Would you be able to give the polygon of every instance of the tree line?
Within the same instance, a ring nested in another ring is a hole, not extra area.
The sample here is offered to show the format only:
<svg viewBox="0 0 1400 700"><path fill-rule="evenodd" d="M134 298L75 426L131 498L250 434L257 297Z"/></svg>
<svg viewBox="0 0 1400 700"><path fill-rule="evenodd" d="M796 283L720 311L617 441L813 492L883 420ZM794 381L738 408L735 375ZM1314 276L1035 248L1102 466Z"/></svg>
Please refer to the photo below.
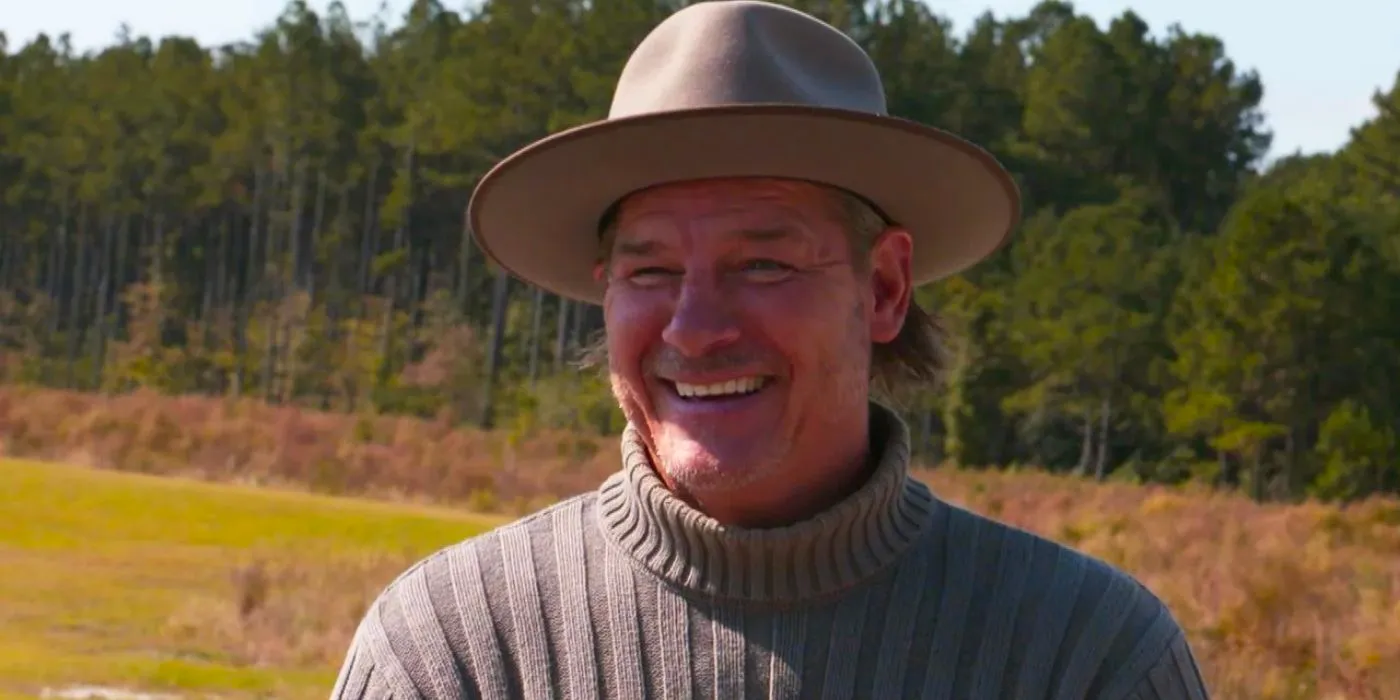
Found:
<svg viewBox="0 0 1400 700"><path fill-rule="evenodd" d="M518 431L540 426L615 432L622 424L601 378L572 369L571 358L601 326L600 309L563 300L512 280L474 250L462 215L473 183L505 154L545 134L605 116L616 74L644 33L683 4L678 0L486 0L462 12L419 0L401 18L353 20L338 3L321 16L294 0L267 29L244 43L207 47L187 38L122 36L103 50L77 54L65 35L12 46L0 35L0 365L5 381L108 393L134 389L248 397L324 410L404 412ZM1157 32L1129 11L1101 26L1066 2L1046 0L1021 17L983 16L961 32L917 0L790 0L844 30L869 51L885 77L891 113L951 129L993 151L1016 174L1025 198L1025 221L1009 247L975 270L921 291L920 302L943 317L951 332L952 370L941 388L899 398L925 459L973 467L1017 465L1152 482L1197 481L1246 490L1258 499L1353 498L1400 491L1400 81L1374 98L1375 112L1336 153L1264 161L1272 139L1259 106L1265 86L1258 75L1237 68L1220 39L1173 26Z"/></svg>

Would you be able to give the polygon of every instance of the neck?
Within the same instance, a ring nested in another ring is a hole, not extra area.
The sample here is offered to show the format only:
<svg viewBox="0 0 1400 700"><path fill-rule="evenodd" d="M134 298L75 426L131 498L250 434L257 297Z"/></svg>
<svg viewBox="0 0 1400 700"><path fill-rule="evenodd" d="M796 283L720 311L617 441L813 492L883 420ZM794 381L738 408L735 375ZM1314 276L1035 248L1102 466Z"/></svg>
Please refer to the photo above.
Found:
<svg viewBox="0 0 1400 700"><path fill-rule="evenodd" d="M823 445L822 454L796 455L784 469L775 470L778 475L735 489L712 492L687 491L658 469L659 476L679 499L724 525L748 528L769 528L785 526L808 519L842 501L857 491L877 466L871 458L869 416L864 414L857 430L845 431L850 438L838 449ZM655 454L648 450L652 465L658 464Z"/></svg>
<svg viewBox="0 0 1400 700"><path fill-rule="evenodd" d="M879 574L898 559L925 529L937 502L924 485L908 477L909 440L907 427L892 411L872 404L867 447L869 470L853 469L847 483L831 492L847 494L805 518L762 529L726 523L690 504L668 488L657 475L638 430L629 425L622 439L624 469L604 483L598 495L599 523L616 547L640 565L673 585L711 597L768 604L789 603L831 595Z"/></svg>

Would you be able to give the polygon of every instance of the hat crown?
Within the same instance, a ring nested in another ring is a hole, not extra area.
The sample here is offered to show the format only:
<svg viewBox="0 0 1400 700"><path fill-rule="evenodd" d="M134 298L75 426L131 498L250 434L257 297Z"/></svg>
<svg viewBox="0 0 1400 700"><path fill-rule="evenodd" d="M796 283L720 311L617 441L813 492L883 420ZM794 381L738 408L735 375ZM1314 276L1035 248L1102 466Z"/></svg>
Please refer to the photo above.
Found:
<svg viewBox="0 0 1400 700"><path fill-rule="evenodd" d="M783 6L754 0L715 0L691 5L669 16L647 35L630 57L619 78L608 118L612 119L676 110L755 104L783 104L842 109L880 115L888 113L882 82L873 61L852 39L830 25L804 13Z"/></svg>

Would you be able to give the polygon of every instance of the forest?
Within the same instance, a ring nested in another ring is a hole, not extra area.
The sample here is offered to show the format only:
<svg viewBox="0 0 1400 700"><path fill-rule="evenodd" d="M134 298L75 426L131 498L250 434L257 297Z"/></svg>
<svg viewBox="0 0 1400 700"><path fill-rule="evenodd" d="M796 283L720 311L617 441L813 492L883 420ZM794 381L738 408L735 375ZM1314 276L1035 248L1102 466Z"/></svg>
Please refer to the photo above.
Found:
<svg viewBox="0 0 1400 700"><path fill-rule="evenodd" d="M484 0L462 11L419 0L401 17L351 18L338 3L320 15L295 0L259 34L235 45L204 46L188 38L123 35L100 51L78 53L64 35L0 43L0 369L4 383L116 395L135 391L252 399L311 411L416 416L521 433L543 428L609 434L623 425L602 378L573 362L601 325L600 309L556 298L495 270L473 246L463 213L473 185L498 159L535 138L605 116L616 75L640 37L683 3L676 0ZM950 334L951 371L938 389L891 397L912 425L923 462L977 469L1016 466L1129 482L1198 483L1239 490L1260 501L1349 500L1400 492L1400 93L1400 81L1373 96L1374 112L1335 154L1270 154L1271 132L1260 106L1267 80L1232 61L1222 40L1181 27L1151 27L1130 11L1100 25L1069 3L1045 0L1023 17L985 16L960 29L917 0L793 0L788 3L834 23L866 48L883 73L892 113L953 131L991 150L1017 176L1024 199L1024 220L1009 246L978 268L920 291L920 303L943 318Z"/></svg>

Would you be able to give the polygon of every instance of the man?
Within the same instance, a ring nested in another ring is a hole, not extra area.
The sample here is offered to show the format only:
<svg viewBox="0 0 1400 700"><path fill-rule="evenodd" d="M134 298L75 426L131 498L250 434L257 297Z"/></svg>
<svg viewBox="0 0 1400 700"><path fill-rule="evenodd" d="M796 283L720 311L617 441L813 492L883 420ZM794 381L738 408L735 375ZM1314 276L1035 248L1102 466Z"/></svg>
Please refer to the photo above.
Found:
<svg viewBox="0 0 1400 700"><path fill-rule="evenodd" d="M1019 198L1009 177L988 154L944 132L888 117L879 77L867 55L838 31L804 14L760 2L732 0L693 5L669 17L641 43L621 74L608 120L545 138L506 159L482 180L468 211L481 249L515 275L555 293L604 306L608 371L629 425L622 439L623 467L596 490L424 559L390 585L365 615L333 691L334 698L852 697L878 698L1205 698L1206 691L1182 632L1162 603L1127 575L1084 555L945 503L908 475L909 431L893 412L870 399L871 382L926 379L938 369L935 325L911 301L915 286L963 270L1001 246L1018 217Z"/></svg>

